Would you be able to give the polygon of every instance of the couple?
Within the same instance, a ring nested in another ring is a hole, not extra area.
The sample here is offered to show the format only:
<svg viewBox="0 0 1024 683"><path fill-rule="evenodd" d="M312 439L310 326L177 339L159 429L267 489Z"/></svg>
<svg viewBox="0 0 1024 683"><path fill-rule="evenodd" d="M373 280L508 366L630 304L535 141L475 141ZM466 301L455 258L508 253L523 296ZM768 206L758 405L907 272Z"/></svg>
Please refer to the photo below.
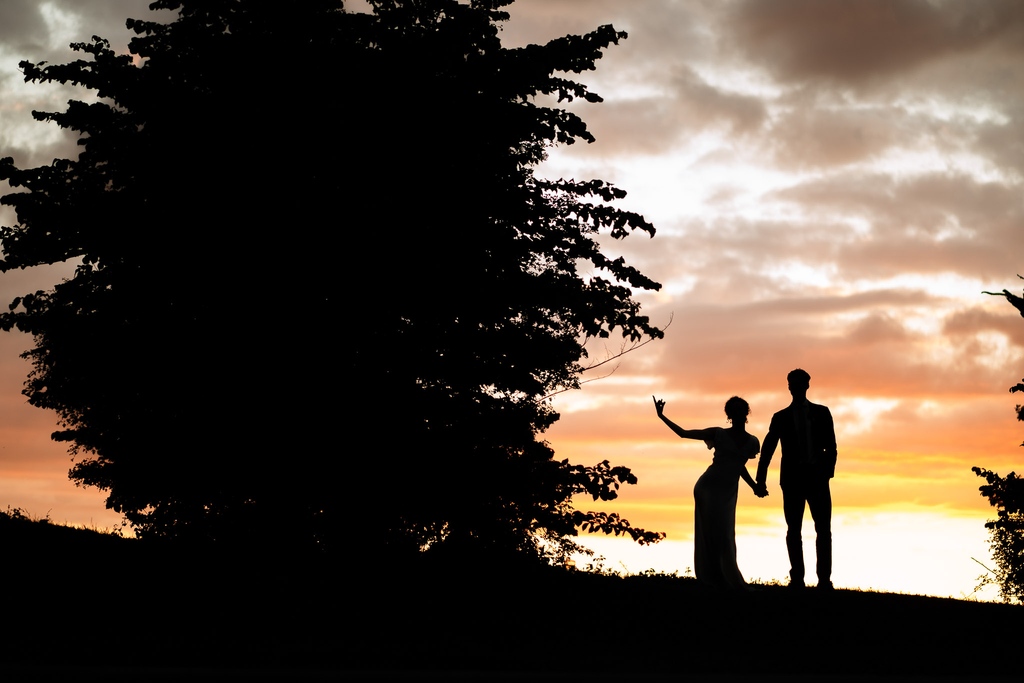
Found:
<svg viewBox="0 0 1024 683"><path fill-rule="evenodd" d="M767 496L767 470L778 444L782 443L780 483L787 529L786 541L791 565L790 587L804 588L804 568L801 530L805 504L809 507L816 531L816 544L818 588L831 590L831 499L829 481L834 475L837 451L832 415L827 407L809 402L806 397L811 376L802 369L795 369L787 377L792 404L774 415L762 450L756 437L746 432L745 427L750 410L748 402L734 396L725 403L725 414L732 424L731 428L683 429L664 416L665 400L654 400L658 416L680 437L705 441L709 449L714 448L713 462L695 484L695 547L694 570L698 581L717 587L744 589L746 584L736 564L735 517L739 477L743 479L760 499ZM746 461L755 457L761 451L756 482L747 471Z"/></svg>

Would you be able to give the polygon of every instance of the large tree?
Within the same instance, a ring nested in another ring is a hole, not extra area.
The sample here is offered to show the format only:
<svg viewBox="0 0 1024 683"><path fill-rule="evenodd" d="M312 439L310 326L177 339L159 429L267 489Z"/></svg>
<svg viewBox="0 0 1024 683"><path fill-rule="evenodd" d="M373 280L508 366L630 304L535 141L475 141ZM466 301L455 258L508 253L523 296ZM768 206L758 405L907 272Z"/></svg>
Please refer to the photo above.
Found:
<svg viewBox="0 0 1024 683"><path fill-rule="evenodd" d="M996 565L994 581L999 587L1000 593L1005 600L1024 601L1024 480L1014 472L1002 477L995 472L974 466L974 473L985 479L987 483L980 487L980 492L996 510L998 518L985 523L990 532L990 545ZM1005 289L1001 292L983 292L987 294L1002 296L1024 316L1024 299ZM1024 392L1024 379L1009 389L1011 393ZM1024 421L1024 405L1016 405L1017 420Z"/></svg>
<svg viewBox="0 0 1024 683"><path fill-rule="evenodd" d="M546 396L578 385L587 340L620 333L629 344L662 335L640 312L632 290L660 287L624 262L599 251L597 233L655 232L642 216L609 205L625 193L600 181L545 180L534 173L552 145L594 141L582 120L556 102L601 99L567 75L592 69L602 50L626 36L609 26L525 48L503 49L498 33L510 0L371 0L373 14L347 13L340 0L269 3L259 0L156 0L150 8L175 12L171 20L130 21L132 55L117 54L104 39L72 45L84 58L64 65L21 63L28 81L82 85L97 96L35 117L79 133L80 156L25 170L3 159L0 176L19 190L1 200L17 210L17 225L2 229L3 270L66 261L77 263L73 278L15 300L0 324L34 335L26 394L32 404L58 412L62 429L54 434L78 456L71 479L107 491L107 505L124 514L140 535L228 540L270 536L331 549L352 542L373 546L517 549L534 555L569 552L578 528L630 535L641 543L659 539L612 514L574 510L574 494L607 500L634 477L625 467L584 467L556 459L541 434L558 418Z"/></svg>

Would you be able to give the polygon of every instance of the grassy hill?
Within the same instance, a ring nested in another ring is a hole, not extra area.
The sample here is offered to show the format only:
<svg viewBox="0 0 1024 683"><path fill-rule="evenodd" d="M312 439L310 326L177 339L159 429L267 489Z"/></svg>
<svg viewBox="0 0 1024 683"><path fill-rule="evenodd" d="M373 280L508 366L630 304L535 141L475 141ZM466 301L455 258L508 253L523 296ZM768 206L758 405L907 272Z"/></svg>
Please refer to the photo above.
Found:
<svg viewBox="0 0 1024 683"><path fill-rule="evenodd" d="M261 675L303 680L380 679L378 671L397 672L410 680L431 676L439 680L460 672L485 672L485 678L608 678L786 680L793 676L853 680L887 678L1020 680L1024 672L1020 647L1024 607L906 595L837 590L832 595L768 585L745 596L705 590L692 579L661 576L618 577L527 566L442 562L425 557L409 564L362 556L346 562L302 559L269 548L232 554L203 549L172 548L0 514L0 545L5 559L0 568L8 586L3 612L8 630L0 641L0 673L7 680L141 680L180 680L241 680Z"/></svg>

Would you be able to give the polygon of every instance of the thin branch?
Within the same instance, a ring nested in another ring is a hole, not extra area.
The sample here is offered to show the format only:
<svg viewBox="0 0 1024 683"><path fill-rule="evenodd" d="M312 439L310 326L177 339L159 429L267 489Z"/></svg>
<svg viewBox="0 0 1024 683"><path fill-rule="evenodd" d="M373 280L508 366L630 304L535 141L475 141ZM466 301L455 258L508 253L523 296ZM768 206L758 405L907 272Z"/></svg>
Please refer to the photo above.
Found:
<svg viewBox="0 0 1024 683"><path fill-rule="evenodd" d="M983 291L982 294L1005 297L1009 302L1012 305L1020 312L1022 317L1024 317L1024 298L1018 297L1005 289L1000 292L995 292ZM1017 277L1024 280L1024 277L1018 274Z"/></svg>
<svg viewBox="0 0 1024 683"><path fill-rule="evenodd" d="M601 361L582 368L581 372L585 372L600 367L648 344L656 339L652 337L640 342L636 342L627 348L625 342L620 348L619 352ZM580 385L610 377L618 368L620 364L617 364L610 372L603 376L582 380L578 384ZM569 391L572 387L564 387L542 397L540 400L545 400L559 394ZM674 318L674 313L670 315L669 322L661 329L664 331L670 327Z"/></svg>
<svg viewBox="0 0 1024 683"><path fill-rule="evenodd" d="M601 366L619 358L656 340L652 337L640 342L636 342L627 349L624 343L617 354L611 356L600 362L582 368L584 372ZM669 321L661 331L667 330L672 324L674 317L674 313L670 315Z"/></svg>
<svg viewBox="0 0 1024 683"><path fill-rule="evenodd" d="M970 559L971 559L977 563L985 569L990 573L994 575L995 575L995 572L984 564L972 556Z"/></svg>
<svg viewBox="0 0 1024 683"><path fill-rule="evenodd" d="M624 343L619 352L601 361L585 367L581 371L588 371L602 366L612 361L620 358L626 354L642 347L656 340L654 338L649 338L641 342L636 342L627 349Z"/></svg>

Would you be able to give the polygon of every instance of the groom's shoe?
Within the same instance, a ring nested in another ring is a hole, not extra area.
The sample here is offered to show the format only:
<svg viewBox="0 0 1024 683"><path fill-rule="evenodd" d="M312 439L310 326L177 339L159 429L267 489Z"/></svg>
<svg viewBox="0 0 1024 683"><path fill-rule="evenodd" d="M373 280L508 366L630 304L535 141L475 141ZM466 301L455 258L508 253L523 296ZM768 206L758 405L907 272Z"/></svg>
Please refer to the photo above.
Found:
<svg viewBox="0 0 1024 683"><path fill-rule="evenodd" d="M805 584L802 580L800 581L795 581L791 579L790 583L788 584L788 588L796 590L801 590L805 588Z"/></svg>

